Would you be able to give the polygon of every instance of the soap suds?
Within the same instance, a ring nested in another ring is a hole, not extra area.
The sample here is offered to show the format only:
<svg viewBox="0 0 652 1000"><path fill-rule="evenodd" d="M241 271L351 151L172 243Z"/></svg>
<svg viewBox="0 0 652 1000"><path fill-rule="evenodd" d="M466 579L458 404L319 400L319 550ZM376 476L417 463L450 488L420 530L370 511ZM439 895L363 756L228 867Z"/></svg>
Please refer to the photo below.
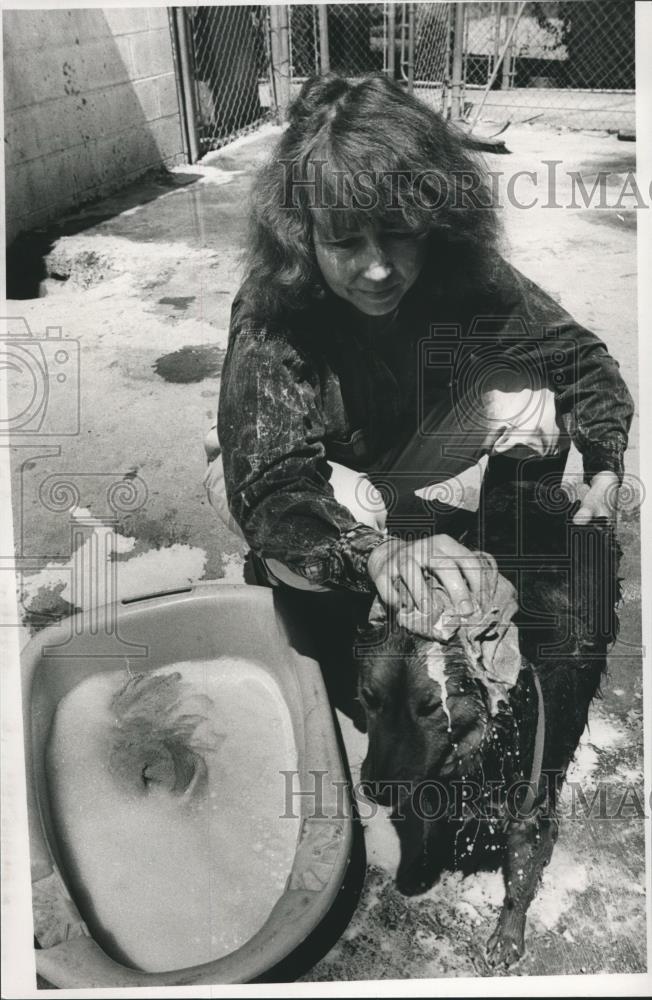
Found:
<svg viewBox="0 0 652 1000"><path fill-rule="evenodd" d="M189 750L204 761L207 773L201 783L182 777L187 761L181 756L181 779L176 784L169 760L152 753L151 733L165 733L158 699L137 703L135 709L117 715L116 704L131 695L130 687L138 678L121 671L98 671L73 688L59 703L48 744L47 772L57 836L65 858L67 880L80 909L98 942L118 960L147 971L165 971L204 963L237 949L260 929L284 889L294 860L299 820L284 818L284 770L298 766L289 711L274 680L262 667L246 660L224 659L173 664L153 672L179 686L179 699L169 698L170 728L183 737L187 721L206 715L205 727L193 725ZM140 717L147 744L125 755L125 732L137 734ZM132 769L141 751L148 753L148 767ZM111 766L112 752L119 743L119 767ZM150 708L157 718L145 718Z"/></svg>

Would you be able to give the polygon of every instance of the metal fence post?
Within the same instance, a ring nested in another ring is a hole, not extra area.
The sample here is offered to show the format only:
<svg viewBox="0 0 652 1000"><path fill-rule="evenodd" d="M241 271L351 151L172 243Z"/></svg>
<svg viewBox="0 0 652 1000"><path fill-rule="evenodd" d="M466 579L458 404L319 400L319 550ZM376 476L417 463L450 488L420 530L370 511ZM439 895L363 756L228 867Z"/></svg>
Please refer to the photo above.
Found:
<svg viewBox="0 0 652 1000"><path fill-rule="evenodd" d="M516 15L511 18L511 24L504 45L502 52L499 54L498 61L494 67L485 87L482 97L475 110L471 120L470 129L473 130L481 114L487 100L488 95L495 81L501 65L505 65L504 60L510 57L513 43L513 39L520 20L526 6L527 0L521 0Z"/></svg>
<svg viewBox="0 0 652 1000"><path fill-rule="evenodd" d="M328 25L328 8L327 4L320 4L318 9L319 21L319 42L320 64L321 73L326 75L330 70L330 55Z"/></svg>
<svg viewBox="0 0 652 1000"><path fill-rule="evenodd" d="M314 65L315 76L320 73L320 56L319 33L317 8L314 4L312 6L313 45Z"/></svg>
<svg viewBox="0 0 652 1000"><path fill-rule="evenodd" d="M270 5L270 40L272 67L276 100L277 114L280 121L285 119L290 99L290 70L288 13L287 5L275 5Z"/></svg>
<svg viewBox="0 0 652 1000"><path fill-rule="evenodd" d="M396 8L394 2L387 3L387 73L392 81L395 77L395 60L396 54L395 47L396 25Z"/></svg>
<svg viewBox="0 0 652 1000"><path fill-rule="evenodd" d="M175 29L175 38L179 62L178 69L178 77L179 89L183 104L182 109L184 129L187 137L188 157L189 163L196 163L199 158L199 143L197 123L197 111L195 97L194 82L190 59L190 42L186 24L186 16L184 8L178 8L173 9L173 22Z"/></svg>
<svg viewBox="0 0 652 1000"><path fill-rule="evenodd" d="M505 47L505 52L503 57L501 89L506 90L510 89L512 81L512 55L511 34L514 22L513 3L507 3L506 26L506 39L510 41Z"/></svg>
<svg viewBox="0 0 652 1000"><path fill-rule="evenodd" d="M451 119L456 121L462 118L462 97L463 79L462 75L463 63L464 21L465 15L463 2L456 2L455 7L453 54L451 93Z"/></svg>
<svg viewBox="0 0 652 1000"><path fill-rule="evenodd" d="M414 57L415 35L415 3L408 3L408 93L412 94L414 89Z"/></svg>
<svg viewBox="0 0 652 1000"><path fill-rule="evenodd" d="M494 4L494 13L495 17L494 28L494 44L493 57L490 70L488 70L488 74L494 70L498 63L499 58L501 41L500 37L501 33L502 13L502 4L501 0L497 0Z"/></svg>

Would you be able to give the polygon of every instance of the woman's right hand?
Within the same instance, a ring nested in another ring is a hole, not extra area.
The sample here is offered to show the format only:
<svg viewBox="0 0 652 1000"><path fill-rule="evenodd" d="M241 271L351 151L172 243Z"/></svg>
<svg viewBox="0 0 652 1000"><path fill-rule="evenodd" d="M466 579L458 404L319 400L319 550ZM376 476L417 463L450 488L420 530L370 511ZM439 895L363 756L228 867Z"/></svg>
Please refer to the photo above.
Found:
<svg viewBox="0 0 652 1000"><path fill-rule="evenodd" d="M407 542L397 538L389 538L371 551L368 561L368 573L384 604L395 609L416 610L425 615L443 610L432 606L436 598L429 578L438 586L445 590L457 612L464 617L473 612L473 599L482 604L483 573L486 569L479 556L448 535L436 534L425 538Z"/></svg>

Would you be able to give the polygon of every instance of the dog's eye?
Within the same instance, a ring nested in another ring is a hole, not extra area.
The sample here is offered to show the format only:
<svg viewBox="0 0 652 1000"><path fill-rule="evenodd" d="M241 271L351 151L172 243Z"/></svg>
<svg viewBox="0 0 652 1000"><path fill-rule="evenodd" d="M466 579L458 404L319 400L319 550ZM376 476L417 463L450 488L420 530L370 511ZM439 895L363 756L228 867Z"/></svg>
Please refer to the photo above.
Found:
<svg viewBox="0 0 652 1000"><path fill-rule="evenodd" d="M369 689L363 686L360 691L361 698L367 708L372 711L378 710L381 706L381 699Z"/></svg>
<svg viewBox="0 0 652 1000"><path fill-rule="evenodd" d="M437 709L442 702L432 698L419 704L416 710L417 715L421 717L426 717L432 715Z"/></svg>

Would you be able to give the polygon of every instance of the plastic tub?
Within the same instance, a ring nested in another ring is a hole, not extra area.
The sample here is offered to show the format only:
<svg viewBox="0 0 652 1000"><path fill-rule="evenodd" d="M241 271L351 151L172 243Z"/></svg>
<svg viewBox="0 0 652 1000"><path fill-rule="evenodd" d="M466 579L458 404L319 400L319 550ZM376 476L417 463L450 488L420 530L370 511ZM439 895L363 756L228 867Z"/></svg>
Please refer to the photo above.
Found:
<svg viewBox="0 0 652 1000"><path fill-rule="evenodd" d="M36 936L40 946L35 952L37 972L56 987L71 988L240 983L252 981L286 957L315 929L330 908L342 884L351 852L352 830L349 800L337 803L337 783L347 780L319 665L306 651L306 639L286 617L273 591L267 588L201 583L184 592L144 598L94 612L93 617L77 615L39 633L23 651L22 664L32 888ZM293 799L302 818L293 866L285 889L262 928L240 948L216 960L198 966L160 973L139 972L111 958L91 936L67 887L49 809L44 750L59 699L89 674L121 667L124 659L115 656L122 643L135 670L148 671L177 661L229 656L247 657L265 666L281 689L291 715L298 760L296 791L314 791L313 771L327 772L323 787L322 818L314 817L314 795ZM135 646L141 648L141 658L132 660Z"/></svg>

